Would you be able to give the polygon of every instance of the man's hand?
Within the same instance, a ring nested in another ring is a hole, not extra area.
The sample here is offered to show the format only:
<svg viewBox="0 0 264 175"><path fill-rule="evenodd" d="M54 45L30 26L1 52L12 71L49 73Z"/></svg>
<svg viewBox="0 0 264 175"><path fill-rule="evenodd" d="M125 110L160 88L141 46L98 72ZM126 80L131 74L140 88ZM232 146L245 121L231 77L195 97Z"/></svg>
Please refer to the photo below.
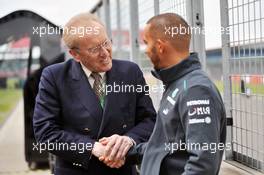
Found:
<svg viewBox="0 0 264 175"><path fill-rule="evenodd" d="M92 154L96 157L101 158L99 157L104 157L105 153L105 148L107 147L98 142L96 142L95 141L94 146L92 150Z"/></svg>
<svg viewBox="0 0 264 175"><path fill-rule="evenodd" d="M103 162L108 166L112 168L119 168L123 166L125 162L125 159L121 159L116 161L112 161L107 158L106 158L102 156L102 157L99 158L99 160Z"/></svg>
<svg viewBox="0 0 264 175"><path fill-rule="evenodd" d="M96 157L101 161L102 161L108 166L112 168L119 168L123 166L125 162L125 159L115 160L117 161L108 160L110 159L106 157L105 154L106 145L104 145L98 142L95 142L94 145L92 152L92 154Z"/></svg>
<svg viewBox="0 0 264 175"><path fill-rule="evenodd" d="M116 134L109 137L105 137L99 140L100 143L105 146L105 153L104 157L109 159L109 161L115 161L117 162L124 159L129 149L133 146L133 142L132 139L127 136L121 136Z"/></svg>

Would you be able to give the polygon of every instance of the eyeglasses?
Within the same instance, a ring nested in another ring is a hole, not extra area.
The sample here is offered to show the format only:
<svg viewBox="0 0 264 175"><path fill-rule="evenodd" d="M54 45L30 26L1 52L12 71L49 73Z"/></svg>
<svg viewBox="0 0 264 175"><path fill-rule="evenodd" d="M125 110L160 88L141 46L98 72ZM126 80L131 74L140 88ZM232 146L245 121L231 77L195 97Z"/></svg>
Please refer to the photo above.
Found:
<svg viewBox="0 0 264 175"><path fill-rule="evenodd" d="M111 42L109 39L106 39L105 41L100 44L96 46L91 48L85 49L87 51L91 54L96 55L94 54L99 54L102 48L108 49L110 48L112 43ZM74 48L77 49L79 50L79 48Z"/></svg>

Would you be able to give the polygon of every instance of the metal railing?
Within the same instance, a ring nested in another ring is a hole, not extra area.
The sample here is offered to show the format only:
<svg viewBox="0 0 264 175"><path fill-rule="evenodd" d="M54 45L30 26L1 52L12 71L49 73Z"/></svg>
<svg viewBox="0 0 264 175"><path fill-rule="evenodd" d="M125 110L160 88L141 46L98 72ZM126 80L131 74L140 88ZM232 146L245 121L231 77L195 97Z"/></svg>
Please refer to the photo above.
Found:
<svg viewBox="0 0 264 175"><path fill-rule="evenodd" d="M233 120L233 124L229 131L229 139L232 143L233 150L229 157L250 167L258 170L264 173L264 109L263 111L264 103L264 37L264 15L263 11L264 7L264 0L221 0L221 22L223 27L230 29L230 33L222 36L224 67L223 65L224 79L225 100L227 108L228 116Z"/></svg>

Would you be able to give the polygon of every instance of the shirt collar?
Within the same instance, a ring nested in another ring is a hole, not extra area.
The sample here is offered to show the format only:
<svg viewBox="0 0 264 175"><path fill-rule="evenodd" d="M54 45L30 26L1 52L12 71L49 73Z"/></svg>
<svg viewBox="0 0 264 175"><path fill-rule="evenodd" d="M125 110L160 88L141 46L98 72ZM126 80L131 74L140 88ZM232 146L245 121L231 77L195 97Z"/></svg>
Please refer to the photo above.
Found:
<svg viewBox="0 0 264 175"><path fill-rule="evenodd" d="M81 63L80 63L83 70L85 74L88 78L91 76L92 71L91 71L85 66ZM103 78L105 74L105 72L101 72L99 73L101 77L102 78Z"/></svg>

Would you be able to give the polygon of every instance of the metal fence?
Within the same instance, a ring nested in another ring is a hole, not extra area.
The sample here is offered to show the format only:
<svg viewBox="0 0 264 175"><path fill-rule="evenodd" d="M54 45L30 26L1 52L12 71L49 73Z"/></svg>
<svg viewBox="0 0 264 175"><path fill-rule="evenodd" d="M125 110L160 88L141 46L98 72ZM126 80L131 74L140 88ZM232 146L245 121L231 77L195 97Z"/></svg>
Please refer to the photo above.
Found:
<svg viewBox="0 0 264 175"><path fill-rule="evenodd" d="M219 0L221 13L221 25L226 28L228 32L222 33L222 47L224 90L223 94L227 112L228 119L227 136L227 142L232 144L232 150L225 151L225 158L235 160L260 171L264 171L264 137L263 133L264 129L264 96L264 41L263 37L264 21L264 12L260 11L264 9L264 0ZM113 52L115 58L126 59L136 62L141 68L149 85L161 84L159 82L150 75L150 70L152 66L144 53L144 46L142 40L142 31L145 24L149 18L156 14L168 12L179 13L191 26L204 30L203 0L102 0L91 12L97 13L102 20L106 23L107 30L113 41ZM191 51L196 51L199 55L204 69L206 70L205 53L205 36L201 32L192 36ZM151 94L155 106L157 109L161 97L161 93Z"/></svg>
<svg viewBox="0 0 264 175"><path fill-rule="evenodd" d="M230 33L222 36L224 68L224 90L225 102L228 109L228 115L232 124L233 124L229 131L229 139L232 143L233 150L229 156L229 157L250 167L258 170L264 172L264 96L264 28L264 0L221 0L221 22L223 27L230 29Z"/></svg>

